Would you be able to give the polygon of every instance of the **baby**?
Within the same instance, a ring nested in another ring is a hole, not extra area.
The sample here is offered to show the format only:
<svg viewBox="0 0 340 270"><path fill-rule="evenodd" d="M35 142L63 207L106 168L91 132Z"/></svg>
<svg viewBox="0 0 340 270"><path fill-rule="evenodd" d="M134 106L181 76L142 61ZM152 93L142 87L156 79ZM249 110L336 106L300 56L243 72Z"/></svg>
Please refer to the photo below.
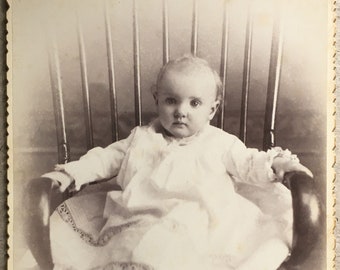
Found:
<svg viewBox="0 0 340 270"><path fill-rule="evenodd" d="M71 198L60 206L51 218L51 243L55 269L121 269L122 265L136 269L240 269L277 269L288 255L291 242L291 200L289 191L279 183L286 171L301 171L312 175L290 152L275 148L265 152L247 148L238 138L208 124L217 112L221 97L221 80L204 59L192 56L185 56L168 62L161 70L153 93L159 117L149 125L134 128L128 138L114 143L105 148L94 148L77 161L57 166L55 171L43 176L54 180L62 191L74 184L76 189L89 182L115 177L116 182L122 190ZM267 198L252 200L239 194L234 190L238 183L252 184L273 194L274 202ZM276 203L276 211L269 211L258 206Z"/></svg>

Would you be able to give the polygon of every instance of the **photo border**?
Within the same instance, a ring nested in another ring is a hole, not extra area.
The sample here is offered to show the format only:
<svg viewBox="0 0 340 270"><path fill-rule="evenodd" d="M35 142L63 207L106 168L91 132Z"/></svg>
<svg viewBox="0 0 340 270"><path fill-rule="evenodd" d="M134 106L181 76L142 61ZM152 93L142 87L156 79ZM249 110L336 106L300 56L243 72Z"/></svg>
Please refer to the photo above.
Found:
<svg viewBox="0 0 340 270"><path fill-rule="evenodd" d="M0 7L0 22L5 27L8 20L7 29L7 42L6 41L6 27L1 28L0 39L0 52L3 57L0 66L0 80L1 84L0 89L0 117L1 121L0 134L0 145L1 149L0 162L0 174L1 178L0 185L0 217L3 221L7 220L7 207L5 199L8 191L9 194L7 203L9 208L9 223L6 231L7 222L1 222L0 247L0 268L7 269L12 269L11 259L6 263L8 254L6 245L7 239L9 247L8 253L11 254L13 243L13 231L12 227L13 221L11 213L13 210L13 188L10 181L6 190L7 178L11 179L13 174L11 165L13 161L11 153L12 140L11 136L6 137L6 122L8 122L8 133L11 133L11 126L12 120L10 111L12 104L10 89L11 89L11 70L7 71L6 62L6 42L9 49L7 56L7 63L11 62L12 56L10 51L12 34L11 33L11 15L10 2L2 1ZM339 76L339 69L340 61L338 55L335 61L335 54L336 50L335 45L335 19L340 17L340 1L329 1L328 28L329 47L328 58L328 87L327 91L328 95L327 118L327 269L336 269L335 266L339 267L340 263L340 259L335 258L336 243L340 244L340 239L335 237L335 231L339 230L336 226L336 218L340 219L340 212L335 217L335 208L336 204L335 196L340 199L340 184L336 179L336 172L339 177L339 161L336 161L336 154L339 150L335 148L336 144L335 140L336 136L340 136L340 129L335 127L335 120L339 120L338 115L335 116L335 92L337 99L337 109L340 105L340 94L338 90L340 89L339 83L335 84L337 75ZM340 32L339 28L336 28L337 40ZM9 83L6 86L6 70ZM340 50L339 45L337 42L337 50ZM338 69L335 72L335 63ZM7 148L9 157L7 161ZM7 110L7 98L9 99ZM336 254L340 256L339 250ZM9 234L9 239L7 233L7 229ZM6 18L6 10L7 12L7 21ZM335 168L333 166L337 163ZM9 167L8 171L5 170Z"/></svg>

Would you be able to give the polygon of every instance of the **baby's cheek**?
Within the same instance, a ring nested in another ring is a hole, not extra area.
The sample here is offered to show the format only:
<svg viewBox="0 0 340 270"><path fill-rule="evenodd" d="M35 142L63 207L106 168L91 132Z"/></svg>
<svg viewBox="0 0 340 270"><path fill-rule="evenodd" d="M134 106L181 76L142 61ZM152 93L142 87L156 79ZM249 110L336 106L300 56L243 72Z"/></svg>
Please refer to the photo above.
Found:
<svg viewBox="0 0 340 270"><path fill-rule="evenodd" d="M171 108L164 108L162 112L162 114L163 118L167 119L172 115L173 111Z"/></svg>

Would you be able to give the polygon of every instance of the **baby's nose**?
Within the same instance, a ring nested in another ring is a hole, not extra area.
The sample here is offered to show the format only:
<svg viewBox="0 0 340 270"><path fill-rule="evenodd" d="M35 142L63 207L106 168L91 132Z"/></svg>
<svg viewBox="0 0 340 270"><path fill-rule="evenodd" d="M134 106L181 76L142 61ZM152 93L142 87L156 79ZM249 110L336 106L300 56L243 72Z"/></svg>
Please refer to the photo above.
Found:
<svg viewBox="0 0 340 270"><path fill-rule="evenodd" d="M186 116L188 112L187 106L183 104L179 104L181 105L177 106L176 111L175 109L174 116L177 118L181 118Z"/></svg>

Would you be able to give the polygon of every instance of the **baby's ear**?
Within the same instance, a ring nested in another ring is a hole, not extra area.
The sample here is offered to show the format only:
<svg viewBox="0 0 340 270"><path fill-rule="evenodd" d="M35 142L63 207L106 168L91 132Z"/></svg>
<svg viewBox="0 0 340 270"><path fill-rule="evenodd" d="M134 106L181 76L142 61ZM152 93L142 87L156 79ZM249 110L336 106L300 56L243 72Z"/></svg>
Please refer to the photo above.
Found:
<svg viewBox="0 0 340 270"><path fill-rule="evenodd" d="M218 109L220 104L220 102L221 101L217 100L212 104L211 108L211 112L209 116L209 119L212 120Z"/></svg>
<svg viewBox="0 0 340 270"><path fill-rule="evenodd" d="M156 103L157 105L158 103L158 96L157 89L156 85L152 85L151 88L151 92Z"/></svg>

